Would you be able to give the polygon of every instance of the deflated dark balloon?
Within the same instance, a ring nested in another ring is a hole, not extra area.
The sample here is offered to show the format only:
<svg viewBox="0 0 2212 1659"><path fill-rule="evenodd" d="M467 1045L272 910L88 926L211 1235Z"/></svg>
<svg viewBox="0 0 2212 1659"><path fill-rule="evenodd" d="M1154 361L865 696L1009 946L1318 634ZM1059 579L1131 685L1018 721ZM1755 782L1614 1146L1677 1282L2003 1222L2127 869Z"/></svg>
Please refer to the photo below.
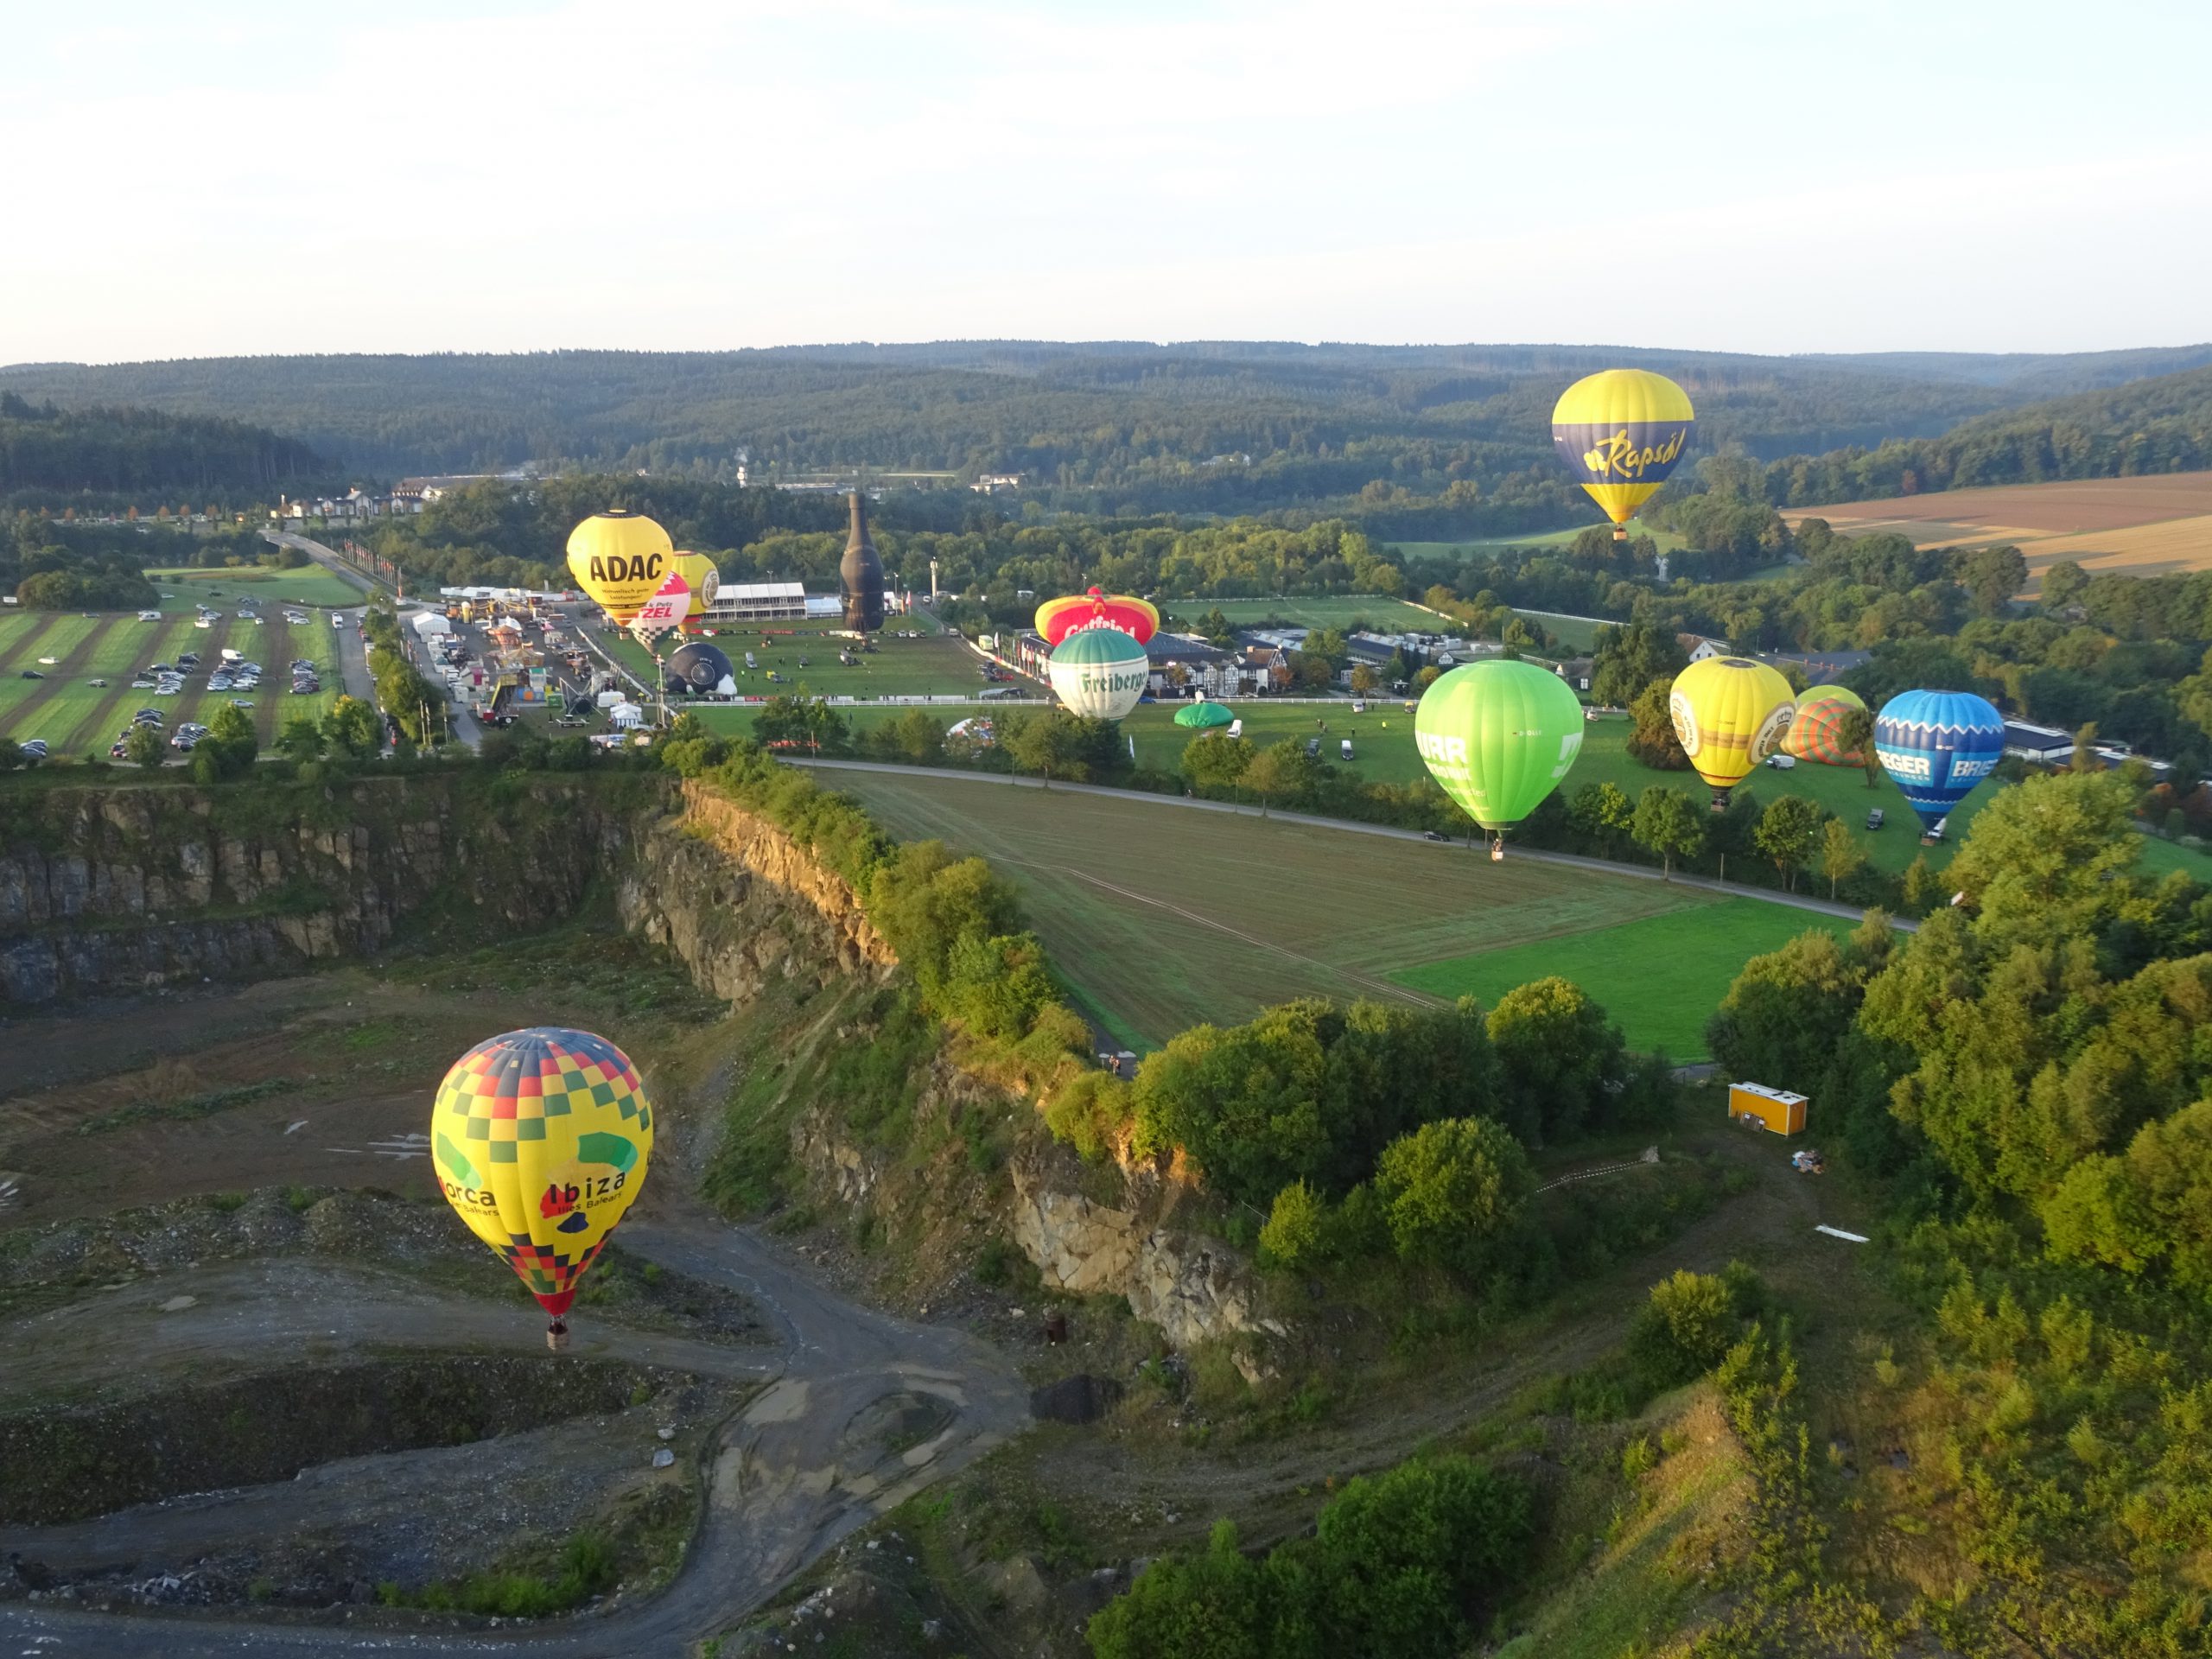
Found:
<svg viewBox="0 0 2212 1659"><path fill-rule="evenodd" d="M719 648L702 641L692 641L680 647L667 659L671 679L681 682L685 688L696 692L712 692L727 678L734 676L732 662Z"/></svg>

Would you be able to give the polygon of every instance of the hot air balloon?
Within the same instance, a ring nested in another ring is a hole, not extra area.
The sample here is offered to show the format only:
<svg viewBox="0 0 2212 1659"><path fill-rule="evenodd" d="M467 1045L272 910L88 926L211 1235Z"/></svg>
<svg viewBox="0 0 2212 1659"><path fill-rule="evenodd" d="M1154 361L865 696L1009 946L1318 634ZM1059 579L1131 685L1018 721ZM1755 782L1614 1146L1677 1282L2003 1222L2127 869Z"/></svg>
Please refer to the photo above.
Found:
<svg viewBox="0 0 2212 1659"><path fill-rule="evenodd" d="M1858 766L1862 758L1856 751L1845 752L1840 730L1845 715L1863 710L1863 705L1840 696L1809 696L1799 702L1782 744L1783 751L1802 760L1835 766Z"/></svg>
<svg viewBox="0 0 2212 1659"><path fill-rule="evenodd" d="M1224 727L1231 723L1236 716L1227 705L1209 699L1187 704L1178 710L1173 718L1175 724L1180 727L1201 729Z"/></svg>
<svg viewBox="0 0 2212 1659"><path fill-rule="evenodd" d="M1712 810L1717 813L1726 810L1731 789L1781 743L1796 713L1795 696L1787 680L1776 670L1745 657L1715 657L1692 664L1676 677L1669 694L1669 712L1678 739L1699 775L1712 789Z"/></svg>
<svg viewBox="0 0 2212 1659"><path fill-rule="evenodd" d="M684 578L691 591L691 604L687 623L695 625L714 602L718 593L721 577L718 568L709 556L697 552L679 550L674 554L675 569Z"/></svg>
<svg viewBox="0 0 2212 1659"><path fill-rule="evenodd" d="M448 1200L475 1234L510 1265L550 1316L547 1342L557 1351L566 1341L565 1315L577 1284L637 1196L646 1173L653 1139L652 1111L636 1069L619 1048L593 1033L556 1027L513 1031L479 1044L454 1064L438 1089L430 1124L434 1162Z"/></svg>
<svg viewBox="0 0 2212 1659"><path fill-rule="evenodd" d="M1416 748L1440 787L1493 837L1492 857L1503 858L1503 832L1528 814L1565 779L1583 743L1585 725L1580 702L1559 677L1525 661L1495 659L1456 667L1438 678L1422 696L1415 713Z"/></svg>
<svg viewBox="0 0 2212 1659"><path fill-rule="evenodd" d="M1924 833L1933 832L1960 801L1993 771L2004 751L2004 720L1994 707L1978 695L1915 689L1900 694L1885 705L1875 720L1875 747L1878 759L1923 823Z"/></svg>
<svg viewBox="0 0 2212 1659"><path fill-rule="evenodd" d="M848 544L841 561L840 577L846 629L860 632L880 631L885 618L885 580L880 561L868 533L864 496L856 489L849 494L850 522Z"/></svg>
<svg viewBox="0 0 2212 1659"><path fill-rule="evenodd" d="M1551 428L1555 446L1579 482L1613 522L1615 540L1625 540L1625 521L1660 487L1679 463L1694 425L1694 410L1685 391L1669 378L1647 371L1617 369L1592 374L1570 386L1554 406Z"/></svg>
<svg viewBox="0 0 2212 1659"><path fill-rule="evenodd" d="M626 626L639 608L658 589L671 567L675 552L670 537L659 524L649 518L623 510L610 510L586 518L573 530L567 546L567 565L578 585L620 625Z"/></svg>
<svg viewBox="0 0 2212 1659"><path fill-rule="evenodd" d="M1146 650L1132 636L1109 626L1076 630L1052 652L1048 660L1049 681L1065 705L1077 715L1119 721L1137 705L1147 687L1150 669Z"/></svg>
<svg viewBox="0 0 2212 1659"><path fill-rule="evenodd" d="M696 694L715 691L725 680L734 679L734 667L728 657L713 645L695 639L682 645L667 658L671 689L679 689Z"/></svg>
<svg viewBox="0 0 2212 1659"><path fill-rule="evenodd" d="M1049 600L1039 607L1035 618L1035 630L1050 645L1058 646L1070 632L1090 626L1111 626L1131 635L1141 643L1147 642L1157 631L1160 619L1157 610L1148 601L1130 596L1105 594L1098 587L1091 587L1084 594Z"/></svg>
<svg viewBox="0 0 2212 1659"><path fill-rule="evenodd" d="M1867 706L1859 694L1840 683L1829 683L1813 686L1798 695L1796 701L1801 708L1815 699L1827 698L1837 700L1852 709L1865 709Z"/></svg>

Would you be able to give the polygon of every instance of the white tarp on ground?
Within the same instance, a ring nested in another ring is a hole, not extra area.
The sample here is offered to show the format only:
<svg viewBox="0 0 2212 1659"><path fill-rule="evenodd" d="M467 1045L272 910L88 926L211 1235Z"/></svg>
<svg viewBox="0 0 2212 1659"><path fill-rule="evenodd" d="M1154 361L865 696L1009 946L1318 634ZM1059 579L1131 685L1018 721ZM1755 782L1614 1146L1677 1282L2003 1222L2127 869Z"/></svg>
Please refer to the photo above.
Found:
<svg viewBox="0 0 2212 1659"><path fill-rule="evenodd" d="M443 614L435 612L424 611L410 619L411 625L420 636L447 635L452 632L451 624Z"/></svg>

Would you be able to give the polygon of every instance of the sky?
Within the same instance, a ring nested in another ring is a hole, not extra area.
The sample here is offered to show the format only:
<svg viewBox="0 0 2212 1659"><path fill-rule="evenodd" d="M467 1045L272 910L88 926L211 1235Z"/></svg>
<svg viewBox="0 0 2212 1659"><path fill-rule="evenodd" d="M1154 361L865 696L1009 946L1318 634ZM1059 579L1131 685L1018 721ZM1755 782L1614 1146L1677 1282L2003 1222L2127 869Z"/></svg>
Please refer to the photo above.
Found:
<svg viewBox="0 0 2212 1659"><path fill-rule="evenodd" d="M941 0L200 0L195 4L0 0L0 363L293 353L728 348L809 342L980 338L1575 342L1768 352L2101 349L2212 339L2212 4L2125 0L2092 6L1951 0L1408 0L1016 3Z"/></svg>

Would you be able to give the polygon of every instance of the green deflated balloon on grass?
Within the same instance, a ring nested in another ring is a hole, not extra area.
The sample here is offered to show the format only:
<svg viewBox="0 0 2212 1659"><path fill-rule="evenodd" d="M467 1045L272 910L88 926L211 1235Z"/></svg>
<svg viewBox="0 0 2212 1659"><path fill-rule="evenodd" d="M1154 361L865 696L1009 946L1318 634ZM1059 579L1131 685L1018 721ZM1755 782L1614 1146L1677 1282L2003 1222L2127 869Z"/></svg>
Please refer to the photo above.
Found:
<svg viewBox="0 0 2212 1659"><path fill-rule="evenodd" d="M1524 661L1497 659L1456 667L1433 682L1416 710L1415 735L1419 753L1440 786L1482 827L1496 833L1527 817L1565 778L1580 749L1585 730L1582 705L1558 676Z"/></svg>

